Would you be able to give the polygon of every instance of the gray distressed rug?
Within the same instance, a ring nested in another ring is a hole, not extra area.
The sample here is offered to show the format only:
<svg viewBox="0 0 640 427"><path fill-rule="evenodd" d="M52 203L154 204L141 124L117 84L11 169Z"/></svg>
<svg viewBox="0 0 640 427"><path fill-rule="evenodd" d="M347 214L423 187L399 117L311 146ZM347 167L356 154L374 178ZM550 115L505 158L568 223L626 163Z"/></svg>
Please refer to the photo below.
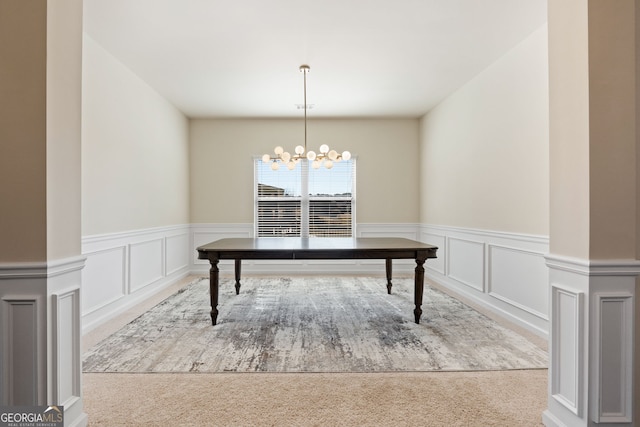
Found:
<svg viewBox="0 0 640 427"><path fill-rule="evenodd" d="M202 279L188 285L95 346L83 355L84 372L221 372L225 371L320 372L440 371L530 369L547 368L547 353L520 335L504 327L459 301L425 284L421 325L413 322L413 278L395 279L392 294L387 295L385 279L370 277L313 277L287 278L245 277L239 295L235 295L234 280L221 279L218 324L211 326L208 285L208 279Z"/></svg>

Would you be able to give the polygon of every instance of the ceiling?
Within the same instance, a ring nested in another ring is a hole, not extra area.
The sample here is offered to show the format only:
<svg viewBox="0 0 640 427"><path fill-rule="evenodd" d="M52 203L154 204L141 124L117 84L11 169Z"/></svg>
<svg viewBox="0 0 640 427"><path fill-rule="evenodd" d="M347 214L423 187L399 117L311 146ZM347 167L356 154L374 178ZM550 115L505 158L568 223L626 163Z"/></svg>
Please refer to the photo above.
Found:
<svg viewBox="0 0 640 427"><path fill-rule="evenodd" d="M312 67L307 77L307 103L313 105L309 117L419 117L471 79L546 22L546 0L84 0L85 31L88 35L189 117L298 117L302 114L295 105L303 103L303 75L298 70L302 63Z"/></svg>

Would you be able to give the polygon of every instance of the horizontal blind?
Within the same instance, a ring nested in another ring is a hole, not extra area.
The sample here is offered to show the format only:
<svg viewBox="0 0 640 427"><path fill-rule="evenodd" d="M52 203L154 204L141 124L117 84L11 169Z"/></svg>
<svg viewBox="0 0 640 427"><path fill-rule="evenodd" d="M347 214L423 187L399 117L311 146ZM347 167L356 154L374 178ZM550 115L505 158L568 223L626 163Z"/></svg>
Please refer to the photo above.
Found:
<svg viewBox="0 0 640 427"><path fill-rule="evenodd" d="M355 190L355 159L335 163L331 171L324 168L316 169L300 164L292 171L282 168L276 171L271 170L270 163L263 163L259 158L254 161L255 169L254 191L255 201L255 225L257 237L286 237L301 236L302 229L308 229L309 237L353 237ZM302 188L308 188L308 194L302 195Z"/></svg>
<svg viewBox="0 0 640 427"><path fill-rule="evenodd" d="M293 170L284 169L275 171L271 169L271 164L256 159L254 163L255 167L256 233L256 237L283 237L300 236L301 228L301 205L302 201L300 168Z"/></svg>
<svg viewBox="0 0 640 427"><path fill-rule="evenodd" d="M300 236L301 218L301 200L291 200L274 198L272 199L258 201L257 226L257 233L258 237L287 237Z"/></svg>
<svg viewBox="0 0 640 427"><path fill-rule="evenodd" d="M311 198L309 201L309 233L310 237L352 237L352 202L350 198L341 199L329 198Z"/></svg>
<svg viewBox="0 0 640 427"><path fill-rule="evenodd" d="M351 160L334 162L332 169L321 168L317 169L309 168L309 237L353 237L353 212L355 180L355 159Z"/></svg>

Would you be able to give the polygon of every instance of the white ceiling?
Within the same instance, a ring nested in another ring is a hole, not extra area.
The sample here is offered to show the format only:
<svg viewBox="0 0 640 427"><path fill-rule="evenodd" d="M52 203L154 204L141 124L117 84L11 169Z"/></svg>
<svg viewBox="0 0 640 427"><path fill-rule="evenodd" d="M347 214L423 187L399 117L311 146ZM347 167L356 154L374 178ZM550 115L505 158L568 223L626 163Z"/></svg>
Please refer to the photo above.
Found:
<svg viewBox="0 0 640 427"><path fill-rule="evenodd" d="M468 81L546 22L546 0L84 0L85 32L189 117L298 117L303 114L295 106L303 103L303 77L298 68L302 63L312 67L307 79L307 102L314 105L309 117L419 117Z"/></svg>

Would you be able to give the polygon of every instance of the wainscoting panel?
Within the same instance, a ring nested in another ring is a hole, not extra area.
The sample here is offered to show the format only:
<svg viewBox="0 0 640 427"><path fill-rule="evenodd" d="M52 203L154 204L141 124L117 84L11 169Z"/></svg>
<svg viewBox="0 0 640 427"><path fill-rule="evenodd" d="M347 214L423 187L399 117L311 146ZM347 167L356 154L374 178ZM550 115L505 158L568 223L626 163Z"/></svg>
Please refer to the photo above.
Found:
<svg viewBox="0 0 640 427"><path fill-rule="evenodd" d="M26 296L4 296L1 301L2 323L2 342L3 394L3 405L15 406L20 405L32 405L37 403L41 397L36 391L42 386L44 371L37 355L42 355L44 348L40 332L42 327L43 299Z"/></svg>
<svg viewBox="0 0 640 427"><path fill-rule="evenodd" d="M163 277L163 263L164 259L163 248L163 240L160 238L137 243L130 244L129 254L130 278L130 294L146 286L155 282Z"/></svg>
<svg viewBox="0 0 640 427"><path fill-rule="evenodd" d="M633 345L634 303L633 294L629 292L596 292L594 296L594 319L596 347L602 349L595 356L596 375L593 376L597 383L594 388L597 392L592 400L599 403L594 410L594 420L599 423L630 423L632 419L633 405L632 401L633 351Z"/></svg>
<svg viewBox="0 0 640 427"><path fill-rule="evenodd" d="M106 306L123 297L126 291L126 280L127 250L126 246L118 246L112 248L98 251L84 253L87 258L86 265L82 272L82 303L83 313L87 314Z"/></svg>
<svg viewBox="0 0 640 427"><path fill-rule="evenodd" d="M438 246L437 260L429 260L425 265L426 277L459 295L481 305L494 312L511 320L543 337L548 336L549 286L549 278L544 256L548 251L548 238L544 236L536 236L434 225L421 225L418 236L420 241Z"/></svg>
<svg viewBox="0 0 640 427"><path fill-rule="evenodd" d="M453 279L463 284L484 293L484 242L467 240L453 237L449 237L447 246L448 276Z"/></svg>
<svg viewBox="0 0 640 427"><path fill-rule="evenodd" d="M543 283L548 283L549 277L543 254L519 249L496 245L488 245L488 258L488 291L492 296L517 307L545 320L548 320L548 293L546 288L538 284Z"/></svg>
<svg viewBox="0 0 640 427"><path fill-rule="evenodd" d="M582 416L583 352L583 336L584 322L583 305L584 293L553 284L551 293L553 324L551 351L551 364L555 369L551 383L551 394L554 399L578 417Z"/></svg>
<svg viewBox="0 0 640 427"><path fill-rule="evenodd" d="M83 334L121 313L130 307L156 293L189 274L190 270L189 258L190 226L186 225L173 226L131 231L104 235L82 237L82 252L87 257L86 266L82 273L82 316Z"/></svg>
<svg viewBox="0 0 640 427"><path fill-rule="evenodd" d="M552 327L550 339L550 374L551 396L543 416L546 425L562 426L585 425L636 425L632 418L634 402L633 391L633 342L637 325L634 310L636 306L637 279L640 274L640 260L630 259L608 260L581 259L549 254L545 257L549 271L551 287L551 305Z"/></svg>
<svg viewBox="0 0 640 427"><path fill-rule="evenodd" d="M82 364L81 359L81 315L80 311L81 301L82 270L87 260L83 255L73 258L60 260L50 263L47 274L48 278L47 284L50 301L51 314L48 320L50 325L50 376L51 382L49 400L65 407L65 419L76 420L68 425L79 425L86 424L86 415L83 411L81 383Z"/></svg>
<svg viewBox="0 0 640 427"><path fill-rule="evenodd" d="M166 266L165 274L169 275L188 268L189 264L189 233L182 233L174 235L165 238Z"/></svg>

